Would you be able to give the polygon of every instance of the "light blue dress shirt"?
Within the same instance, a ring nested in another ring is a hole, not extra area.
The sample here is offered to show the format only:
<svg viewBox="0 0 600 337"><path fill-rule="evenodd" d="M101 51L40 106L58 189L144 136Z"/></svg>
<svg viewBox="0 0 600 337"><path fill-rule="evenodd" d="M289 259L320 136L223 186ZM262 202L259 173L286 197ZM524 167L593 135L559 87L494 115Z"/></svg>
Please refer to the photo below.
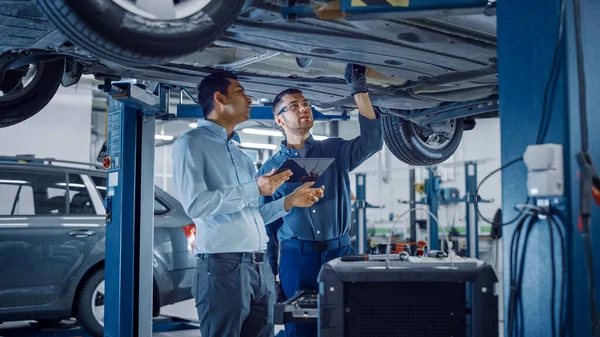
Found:
<svg viewBox="0 0 600 337"><path fill-rule="evenodd" d="M265 223L269 223L287 214L284 208L283 198L260 206L259 200L260 194L256 180L256 169L251 158L238 148L239 139L236 133L228 140L226 129L210 121L199 120L198 126L178 138L172 146L173 180L179 199L189 217L193 219L196 225L196 236L194 244L194 253L250 252L266 250L268 239L265 228Z"/></svg>

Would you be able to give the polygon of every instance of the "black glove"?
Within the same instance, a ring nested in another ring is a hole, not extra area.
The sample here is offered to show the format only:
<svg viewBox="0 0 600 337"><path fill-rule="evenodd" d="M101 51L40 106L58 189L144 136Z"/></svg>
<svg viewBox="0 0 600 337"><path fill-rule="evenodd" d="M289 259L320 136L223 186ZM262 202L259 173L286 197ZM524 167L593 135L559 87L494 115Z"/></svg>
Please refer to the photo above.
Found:
<svg viewBox="0 0 600 337"><path fill-rule="evenodd" d="M356 64L352 64L348 63L350 64L346 64L344 77L350 88L352 96L358 93L364 93L368 92L366 77L366 67Z"/></svg>

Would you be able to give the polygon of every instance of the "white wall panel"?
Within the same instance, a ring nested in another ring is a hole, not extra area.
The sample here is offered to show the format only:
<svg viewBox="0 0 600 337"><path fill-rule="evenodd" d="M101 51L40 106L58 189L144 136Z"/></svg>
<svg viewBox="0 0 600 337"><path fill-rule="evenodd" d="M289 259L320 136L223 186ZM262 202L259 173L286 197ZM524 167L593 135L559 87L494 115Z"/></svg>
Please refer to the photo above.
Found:
<svg viewBox="0 0 600 337"><path fill-rule="evenodd" d="M90 161L92 86L88 82L67 88L61 87L50 103L41 111L31 118L19 124L9 127L0 129L0 155L34 154L38 157L52 157L58 159L85 162Z"/></svg>

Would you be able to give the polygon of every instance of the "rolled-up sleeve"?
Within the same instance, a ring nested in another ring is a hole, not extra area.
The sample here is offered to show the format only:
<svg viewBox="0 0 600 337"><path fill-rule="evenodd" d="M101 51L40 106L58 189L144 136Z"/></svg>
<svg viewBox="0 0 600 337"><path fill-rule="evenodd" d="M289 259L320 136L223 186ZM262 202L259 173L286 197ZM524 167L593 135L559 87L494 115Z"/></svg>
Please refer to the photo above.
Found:
<svg viewBox="0 0 600 337"><path fill-rule="evenodd" d="M204 166L202 152L202 146L189 136L181 136L173 145L172 150L173 172L173 182L180 201L189 217L194 218L234 213L239 211L257 200L260 196L258 187L255 181L251 181L238 186L229 187L215 190L208 190L204 175Z"/></svg>

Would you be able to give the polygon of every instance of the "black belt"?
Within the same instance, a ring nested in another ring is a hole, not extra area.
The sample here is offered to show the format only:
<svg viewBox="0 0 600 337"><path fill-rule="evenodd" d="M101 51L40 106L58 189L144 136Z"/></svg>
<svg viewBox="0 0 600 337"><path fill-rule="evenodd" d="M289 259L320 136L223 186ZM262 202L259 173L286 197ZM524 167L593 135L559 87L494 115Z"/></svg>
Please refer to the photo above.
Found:
<svg viewBox="0 0 600 337"><path fill-rule="evenodd" d="M285 240L280 243L282 247L304 252L323 252L331 250L338 249L348 246L351 242L351 237L347 234L340 237L333 239L325 241L309 241L305 240L293 239Z"/></svg>
<svg viewBox="0 0 600 337"><path fill-rule="evenodd" d="M266 262L267 257L265 251L257 251L253 252L233 253L206 253L196 254L197 258L202 260L212 258L228 260L232 260L242 262L247 262L255 264L261 264Z"/></svg>

